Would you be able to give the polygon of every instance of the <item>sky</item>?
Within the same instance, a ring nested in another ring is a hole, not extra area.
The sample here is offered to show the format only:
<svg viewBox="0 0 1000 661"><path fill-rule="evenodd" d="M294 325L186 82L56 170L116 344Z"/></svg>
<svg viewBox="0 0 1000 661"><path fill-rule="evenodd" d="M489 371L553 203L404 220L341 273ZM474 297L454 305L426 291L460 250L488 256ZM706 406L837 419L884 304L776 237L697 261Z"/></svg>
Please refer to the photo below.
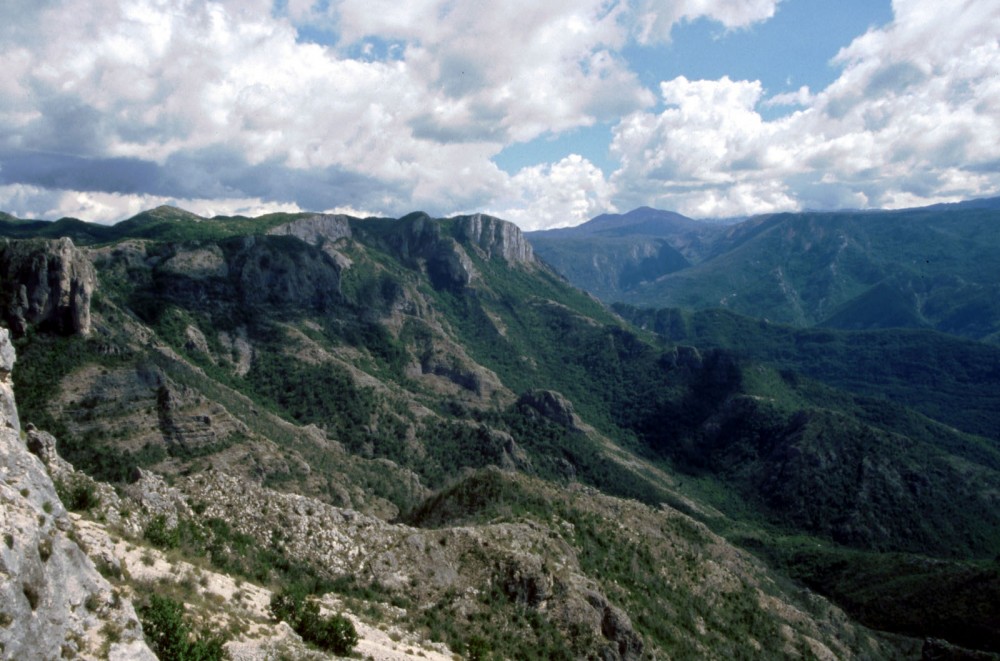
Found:
<svg viewBox="0 0 1000 661"><path fill-rule="evenodd" d="M394 0L0 0L0 210L25 218L73 217L110 224L165 203L207 216L307 210L397 217L418 209L437 216L486 211L529 230L576 225L598 214L649 206L703 219L809 209L898 208L1000 195L1000 0Z"/></svg>

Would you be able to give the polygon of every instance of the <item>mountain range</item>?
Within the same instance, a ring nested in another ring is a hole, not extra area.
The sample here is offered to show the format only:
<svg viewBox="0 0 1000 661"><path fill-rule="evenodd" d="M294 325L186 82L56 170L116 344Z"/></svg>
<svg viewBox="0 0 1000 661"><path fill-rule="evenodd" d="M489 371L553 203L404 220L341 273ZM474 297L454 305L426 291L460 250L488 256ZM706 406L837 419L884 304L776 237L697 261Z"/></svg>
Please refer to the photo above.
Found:
<svg viewBox="0 0 1000 661"><path fill-rule="evenodd" d="M320 655L306 621L252 600L216 598L220 584L275 604L313 603L347 615L362 634L359 646L405 657L458 654L468 658L916 658L923 654L1000 654L996 595L1000 593L1000 473L995 400L1000 369L990 310L962 316L941 310L975 305L990 287L994 209L961 207L892 213L791 214L713 225L650 209L596 219L578 228L525 236L511 223L480 214L441 219L417 212L398 219L305 214L205 218L162 206L116 225L0 219L0 310L18 356L11 375L22 425L53 434L40 455L77 529L84 530L120 598L134 601L147 637L161 625L151 583L180 602L192 632L209 623L227 636L226 649ZM857 303L881 287L914 309L917 331L862 314L891 306ZM12 615L0 641L16 650L23 628ZM594 296L656 306L606 305L579 288L584 278ZM198 569L205 582L181 569L150 576L159 565ZM25 589L11 597L41 620ZM81 638L73 653L101 656ZM916 255L933 243L938 251L919 264ZM950 281L935 260L957 265ZM782 293L775 268L796 295Z"/></svg>
<svg viewBox="0 0 1000 661"><path fill-rule="evenodd" d="M996 344L1000 321L997 283L1000 237L996 198L960 204L895 211L809 212L766 215L731 224L697 222L669 212L643 208L621 215L602 215L578 227L528 233L537 254L577 285L605 300L648 307L723 308L748 316L803 327L819 326L842 329L911 328L931 329Z"/></svg>

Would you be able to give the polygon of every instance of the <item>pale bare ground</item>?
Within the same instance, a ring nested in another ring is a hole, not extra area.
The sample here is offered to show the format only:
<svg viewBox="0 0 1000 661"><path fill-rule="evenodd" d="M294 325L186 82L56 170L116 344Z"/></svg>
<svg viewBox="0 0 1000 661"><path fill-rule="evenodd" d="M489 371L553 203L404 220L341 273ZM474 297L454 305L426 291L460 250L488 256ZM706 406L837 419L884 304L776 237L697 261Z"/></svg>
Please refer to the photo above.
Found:
<svg viewBox="0 0 1000 661"><path fill-rule="evenodd" d="M91 557L115 558L123 569L134 600L138 601L149 592L167 591L172 586L181 586L197 595L189 601L198 603L187 607L209 622L213 629L224 630L237 620L241 631L225 646L233 661L260 661L277 658L284 654L303 659L323 659L338 658L306 647L298 636L285 623L274 623L268 611L272 591L268 588L212 571L133 541L113 538L102 524L74 516L77 536L84 542ZM452 653L444 644L421 640L419 636L392 624L373 624L353 613L336 597L328 595L320 601L323 613L341 613L351 620L360 638L352 656L373 661L402 661L410 659L423 659L429 661L452 661L461 657Z"/></svg>

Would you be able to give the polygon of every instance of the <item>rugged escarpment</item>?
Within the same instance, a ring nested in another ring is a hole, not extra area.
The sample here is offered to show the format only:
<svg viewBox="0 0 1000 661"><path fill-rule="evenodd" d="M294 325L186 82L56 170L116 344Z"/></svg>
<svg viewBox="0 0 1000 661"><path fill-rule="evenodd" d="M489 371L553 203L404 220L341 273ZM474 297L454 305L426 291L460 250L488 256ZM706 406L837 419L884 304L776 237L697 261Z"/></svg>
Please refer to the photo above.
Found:
<svg viewBox="0 0 1000 661"><path fill-rule="evenodd" d="M501 260L514 267L531 268L537 264L531 247L518 227L510 222L482 214L456 217L444 220L434 219L423 213L417 212L404 217L386 237L386 241L393 251L409 263L422 265L432 280L440 285L467 286L481 277L469 253L485 261Z"/></svg>
<svg viewBox="0 0 1000 661"><path fill-rule="evenodd" d="M293 236L312 245L319 245L325 241L335 242L340 239L351 237L351 231L349 217L343 215L317 214L278 226L268 231L269 235L280 235Z"/></svg>
<svg viewBox="0 0 1000 661"><path fill-rule="evenodd" d="M19 434L10 384L13 354L10 350L8 331L0 328L0 396L4 401L0 432L0 526L3 538L0 557L0 656L11 659L104 658L127 660L155 658L143 641L142 630L131 603L102 576L74 539L73 525L42 462L28 451Z"/></svg>
<svg viewBox="0 0 1000 661"><path fill-rule="evenodd" d="M534 263L533 249L517 226L507 221L483 214L475 214L470 216L460 216L454 219L458 237L467 241L482 251L487 258L499 257L511 264L529 265Z"/></svg>
<svg viewBox="0 0 1000 661"><path fill-rule="evenodd" d="M74 333L89 335L91 328L90 304L97 280L92 264L76 247L68 237L55 240L7 241L0 242L0 280L17 285L13 287L3 287L0 314L16 336L23 335L31 325L65 334Z"/></svg>

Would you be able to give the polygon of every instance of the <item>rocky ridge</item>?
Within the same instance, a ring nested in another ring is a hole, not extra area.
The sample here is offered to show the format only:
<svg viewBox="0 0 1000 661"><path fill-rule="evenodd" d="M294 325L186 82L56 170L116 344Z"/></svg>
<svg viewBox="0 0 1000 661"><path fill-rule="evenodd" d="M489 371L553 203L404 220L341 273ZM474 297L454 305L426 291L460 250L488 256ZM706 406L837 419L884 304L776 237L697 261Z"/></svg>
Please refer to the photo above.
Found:
<svg viewBox="0 0 1000 661"><path fill-rule="evenodd" d="M349 217L343 215L321 214L316 214L281 225L268 231L268 235L278 235L293 236L311 245L318 246L325 242L335 242L340 239L351 237L351 231Z"/></svg>

